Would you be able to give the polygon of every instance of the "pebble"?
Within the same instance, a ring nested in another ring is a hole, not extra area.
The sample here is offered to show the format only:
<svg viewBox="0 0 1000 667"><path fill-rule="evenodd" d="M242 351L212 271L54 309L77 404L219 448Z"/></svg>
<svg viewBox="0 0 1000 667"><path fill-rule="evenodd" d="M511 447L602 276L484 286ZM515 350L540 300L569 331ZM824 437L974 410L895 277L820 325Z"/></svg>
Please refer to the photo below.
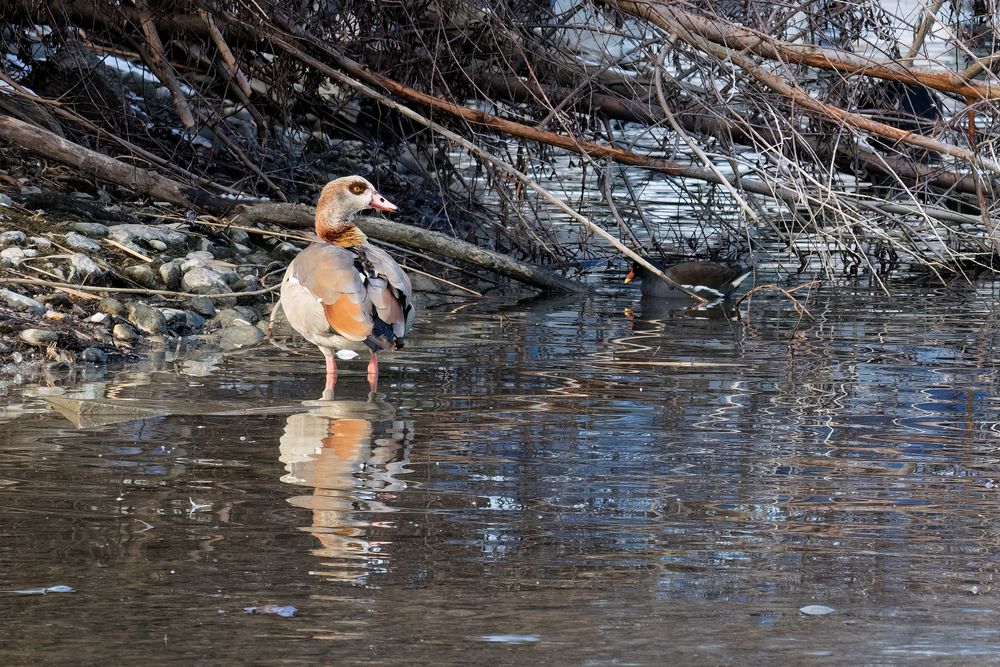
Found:
<svg viewBox="0 0 1000 667"><path fill-rule="evenodd" d="M151 239L147 241L147 245L152 249L158 252L163 252L167 250L168 246L166 243L158 239Z"/></svg>
<svg viewBox="0 0 1000 667"><path fill-rule="evenodd" d="M245 231L241 229L230 229L229 232L229 237L233 242L241 244L247 244L250 242L250 238L249 234Z"/></svg>
<svg viewBox="0 0 1000 667"><path fill-rule="evenodd" d="M8 247L1 251L0 252L0 258L6 266L18 266L23 260L25 256L25 251L18 247Z"/></svg>
<svg viewBox="0 0 1000 667"><path fill-rule="evenodd" d="M17 230L5 231L7 232L0 233L0 245L24 245L27 241L27 235L23 232Z"/></svg>
<svg viewBox="0 0 1000 667"><path fill-rule="evenodd" d="M107 364L107 354L102 349L95 347L88 347L80 353L79 358L82 362L103 365Z"/></svg>
<svg viewBox="0 0 1000 667"><path fill-rule="evenodd" d="M133 243L124 243L120 243L130 251L138 255L144 255L149 251Z"/></svg>
<svg viewBox="0 0 1000 667"><path fill-rule="evenodd" d="M0 206L8 207L12 205L13 203L12 199L8 196L0 193Z"/></svg>
<svg viewBox="0 0 1000 667"><path fill-rule="evenodd" d="M143 287L149 289L158 290L164 288L159 272L148 264L143 263L126 267L123 272L131 280Z"/></svg>
<svg viewBox="0 0 1000 667"><path fill-rule="evenodd" d="M187 241L187 234L162 226L157 226L137 224L122 224L109 228L109 235L112 239L125 244L141 241L148 246L150 240L156 240L166 244L166 246L179 248L184 246Z"/></svg>
<svg viewBox="0 0 1000 667"><path fill-rule="evenodd" d="M230 287L239 281L241 277L238 272L232 269L229 269L224 271L219 274L223 281Z"/></svg>
<svg viewBox="0 0 1000 667"><path fill-rule="evenodd" d="M82 253L76 253L70 256L70 275L73 279L83 283L89 278L98 278L103 276L104 272L98 264L88 256Z"/></svg>
<svg viewBox="0 0 1000 667"><path fill-rule="evenodd" d="M133 342L138 340L138 335L132 327L123 323L119 323L114 326L112 333L113 337L117 340L125 342Z"/></svg>
<svg viewBox="0 0 1000 667"><path fill-rule="evenodd" d="M52 244L50 240L46 238L39 236L34 236L29 238L29 243L40 251L48 251L52 249Z"/></svg>
<svg viewBox="0 0 1000 667"><path fill-rule="evenodd" d="M46 347L58 341L58 335L54 332L49 330L29 328L21 331L19 335L23 341L31 345L42 347Z"/></svg>
<svg viewBox="0 0 1000 667"><path fill-rule="evenodd" d="M47 311L46 306L34 299L7 289L0 289L0 297L11 309L21 312L27 312L35 316L41 316Z"/></svg>
<svg viewBox="0 0 1000 667"><path fill-rule="evenodd" d="M162 264L159 268L160 277L168 290L175 291L179 290L181 285L181 281L183 274L182 268L183 260L179 259L175 259Z"/></svg>
<svg viewBox="0 0 1000 667"><path fill-rule="evenodd" d="M227 308L219 311L216 317L216 321L224 328L240 325L240 320L247 324L252 325L259 321L256 315L251 309L243 307L238 306L231 308Z"/></svg>
<svg viewBox="0 0 1000 667"><path fill-rule="evenodd" d="M217 313L214 302L211 298L204 296L191 297L190 304L191 308L197 313L205 317L215 317Z"/></svg>
<svg viewBox="0 0 1000 667"><path fill-rule="evenodd" d="M145 333L153 335L161 335L167 333L167 320L163 313L158 309L148 306L140 304L134 304L129 306L128 311L128 319L136 328Z"/></svg>
<svg viewBox="0 0 1000 667"><path fill-rule="evenodd" d="M76 232L69 232L65 238L65 245L71 249L83 252L99 252L101 249L101 245L92 239Z"/></svg>
<svg viewBox="0 0 1000 667"><path fill-rule="evenodd" d="M264 335L261 330L254 326L239 325L224 329L217 334L220 347L224 350L232 350L255 345L263 339Z"/></svg>
<svg viewBox="0 0 1000 667"><path fill-rule="evenodd" d="M184 274L181 283L182 290L186 292L197 294L223 294L232 292L229 286L215 271L203 266L192 269Z"/></svg>
<svg viewBox="0 0 1000 667"><path fill-rule="evenodd" d="M217 258L226 254L226 250L207 239L202 238L199 244L199 251L208 253L213 258Z"/></svg>
<svg viewBox="0 0 1000 667"><path fill-rule="evenodd" d="M185 273L195 268L205 266L208 262L213 260L214 258L210 253L199 251L190 252L182 261L181 266L181 271Z"/></svg>
<svg viewBox="0 0 1000 667"><path fill-rule="evenodd" d="M288 259L294 258L300 251L300 249L294 245L288 242L281 242L275 247L274 251L280 255Z"/></svg>
<svg viewBox="0 0 1000 667"><path fill-rule="evenodd" d="M193 311L185 311L188 327L194 330L198 330L205 326L207 321L205 317Z"/></svg>
<svg viewBox="0 0 1000 667"><path fill-rule="evenodd" d="M192 311L171 308L162 310L166 318L168 327L173 331L184 333L187 331L194 332L201 329L206 323L206 319L200 315Z"/></svg>
<svg viewBox="0 0 1000 667"><path fill-rule="evenodd" d="M87 222L74 222L68 226L73 231L88 237L95 238L104 238L108 236L109 232L109 227L101 223Z"/></svg>
<svg viewBox="0 0 1000 667"><path fill-rule="evenodd" d="M234 292L254 291L262 289L262 287L256 276L248 275L238 280L231 286Z"/></svg>
<svg viewBox="0 0 1000 667"><path fill-rule="evenodd" d="M52 292L54 293L39 296L38 300L50 308L72 308L72 301L67 293L60 291Z"/></svg>
<svg viewBox="0 0 1000 667"><path fill-rule="evenodd" d="M111 298L104 298L99 302L98 307L101 312L116 316L124 316L126 309L124 305L118 300Z"/></svg>
<svg viewBox="0 0 1000 667"><path fill-rule="evenodd" d="M263 273L270 273L271 268L277 267L278 270L283 270L287 265L288 261L277 261L267 253L263 251L255 251L242 260L248 264L253 264L268 267Z"/></svg>
<svg viewBox="0 0 1000 667"><path fill-rule="evenodd" d="M239 243L234 243L233 247L236 252L241 255L245 255L251 252L251 248L243 244Z"/></svg>
<svg viewBox="0 0 1000 667"><path fill-rule="evenodd" d="M182 327L187 327L188 325L187 313L183 310L174 308L164 308L159 310L164 316L167 327L172 330Z"/></svg>

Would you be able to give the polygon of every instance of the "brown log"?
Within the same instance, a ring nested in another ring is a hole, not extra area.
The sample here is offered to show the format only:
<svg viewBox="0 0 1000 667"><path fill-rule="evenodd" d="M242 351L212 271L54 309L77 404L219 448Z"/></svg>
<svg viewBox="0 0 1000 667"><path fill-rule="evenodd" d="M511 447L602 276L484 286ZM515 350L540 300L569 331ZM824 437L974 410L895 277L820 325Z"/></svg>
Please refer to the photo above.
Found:
<svg viewBox="0 0 1000 667"><path fill-rule="evenodd" d="M367 235L373 239L420 249L451 258L465 261L546 291L575 292L583 289L582 285L545 269L518 261L510 257L440 233L368 216L356 216L354 222ZM315 224L315 209L311 206L267 202L241 206L235 219L241 224L264 223L276 224L286 227L312 229Z"/></svg>
<svg viewBox="0 0 1000 667"><path fill-rule="evenodd" d="M77 169L83 177L93 177L129 188L142 195L169 202L188 208L222 214L230 209L233 202L213 195L195 187L181 184L152 171L130 165L58 136L53 133L9 116L0 116L0 138L29 151L69 165Z"/></svg>
<svg viewBox="0 0 1000 667"><path fill-rule="evenodd" d="M239 66L233 53L221 31L216 24L212 15L203 9L199 9L198 14L204 22L220 55L222 65L227 75L247 99L252 95L252 88Z"/></svg>

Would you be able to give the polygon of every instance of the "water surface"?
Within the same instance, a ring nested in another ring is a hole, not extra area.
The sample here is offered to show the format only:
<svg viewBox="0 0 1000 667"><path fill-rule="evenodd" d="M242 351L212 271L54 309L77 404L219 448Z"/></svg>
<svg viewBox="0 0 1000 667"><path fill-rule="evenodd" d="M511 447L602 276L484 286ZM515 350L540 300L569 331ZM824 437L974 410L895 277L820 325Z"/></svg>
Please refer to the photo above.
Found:
<svg viewBox="0 0 1000 667"><path fill-rule="evenodd" d="M683 302L653 307L627 289L604 287L584 297L459 304L424 312L405 354L384 360L379 394L369 397L363 360L344 362L333 401L322 401L322 358L305 344L191 362L155 356L148 365L6 391L0 434L0 590L71 586L73 593L0 594L0 656L5 664L217 662L267 664L538 664L693 664L906 662L922 658L987 662L1000 650L1000 615L994 591L999 521L995 289L989 285L898 289L891 300L876 290L846 285L817 287L805 302L814 320L798 315L783 296L759 295L739 320L694 318ZM76 427L39 397L60 390L71 396L140 400L171 414L119 423ZM826 604L833 614L808 617L799 608ZM291 618L267 612L267 605L296 607ZM244 413L217 415L219 405Z"/></svg>

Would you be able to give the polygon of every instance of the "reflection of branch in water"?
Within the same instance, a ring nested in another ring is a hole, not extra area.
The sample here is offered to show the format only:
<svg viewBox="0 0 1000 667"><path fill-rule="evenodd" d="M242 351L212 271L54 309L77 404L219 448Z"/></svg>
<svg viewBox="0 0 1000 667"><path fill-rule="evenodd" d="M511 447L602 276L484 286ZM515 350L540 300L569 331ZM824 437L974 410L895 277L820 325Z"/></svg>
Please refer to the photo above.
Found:
<svg viewBox="0 0 1000 667"><path fill-rule="evenodd" d="M287 472L282 478L283 482L312 488L312 494L292 497L288 502L297 507L312 510L312 523L306 530L314 534L322 546L312 552L325 560L322 575L335 580L358 582L377 567L384 567L386 540L375 541L369 533L374 523L367 514L396 511L385 502L394 497L392 493L406 489L406 482L396 477L406 473L408 443L412 440L412 425L408 420L394 419L396 409L373 393L368 401L344 401L324 400L307 402L308 411L289 416L280 443L280 458ZM387 523L378 522L383 529Z"/></svg>
<svg viewBox="0 0 1000 667"><path fill-rule="evenodd" d="M753 295L758 292L770 290L779 292L789 299L798 314L807 317L812 320L815 319L808 310L793 294L796 291L807 288L811 288L819 284L820 280L812 280L792 288L786 289L774 284L770 284L758 285L744 294L735 302L736 307L745 300L747 301L747 315L749 318Z"/></svg>

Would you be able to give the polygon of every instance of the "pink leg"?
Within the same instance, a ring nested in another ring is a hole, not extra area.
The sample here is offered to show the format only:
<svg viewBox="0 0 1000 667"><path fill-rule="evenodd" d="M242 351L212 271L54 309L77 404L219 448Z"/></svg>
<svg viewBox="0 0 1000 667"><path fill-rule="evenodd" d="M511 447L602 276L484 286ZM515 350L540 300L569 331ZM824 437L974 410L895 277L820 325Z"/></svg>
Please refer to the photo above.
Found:
<svg viewBox="0 0 1000 667"><path fill-rule="evenodd" d="M379 371L378 373L378 364L377 355L373 352L371 356L367 371L367 376L371 391L375 392L377 388Z"/></svg>
<svg viewBox="0 0 1000 667"><path fill-rule="evenodd" d="M336 361L332 355L325 357L326 363L326 379L325 392L332 392L336 383L337 376Z"/></svg>

